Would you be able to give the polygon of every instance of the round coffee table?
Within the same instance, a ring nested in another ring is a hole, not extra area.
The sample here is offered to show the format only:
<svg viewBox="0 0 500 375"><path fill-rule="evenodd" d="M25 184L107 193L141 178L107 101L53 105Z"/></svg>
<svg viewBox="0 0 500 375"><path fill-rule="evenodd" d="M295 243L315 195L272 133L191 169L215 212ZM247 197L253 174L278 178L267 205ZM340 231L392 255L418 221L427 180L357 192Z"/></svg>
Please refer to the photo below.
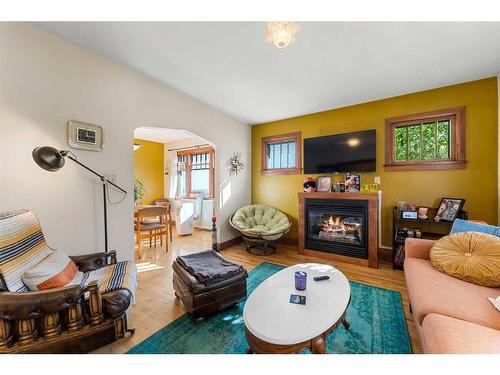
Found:
<svg viewBox="0 0 500 375"><path fill-rule="evenodd" d="M314 353L326 353L326 337L342 323L345 329L349 329L349 324L346 320L346 311L350 301L351 292L348 280L340 271L329 265L313 263L307 263L289 267L274 274L259 285L247 299L243 313L247 341L249 345L246 353L297 353L306 348L310 349ZM299 291L295 289L294 276L295 271L303 271L307 273L307 287L305 291ZM291 294L306 296L306 305L293 304L289 302ZM324 281L313 281L314 276L328 275L331 279Z"/></svg>

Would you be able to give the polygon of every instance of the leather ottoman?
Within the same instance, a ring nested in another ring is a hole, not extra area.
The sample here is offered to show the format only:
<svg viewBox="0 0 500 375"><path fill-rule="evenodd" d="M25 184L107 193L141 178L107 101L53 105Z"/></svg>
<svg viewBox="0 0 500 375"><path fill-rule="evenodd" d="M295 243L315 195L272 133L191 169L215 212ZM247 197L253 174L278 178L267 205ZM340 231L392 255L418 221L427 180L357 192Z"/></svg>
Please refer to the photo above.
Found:
<svg viewBox="0 0 500 375"><path fill-rule="evenodd" d="M201 282L186 269L177 258L173 263L173 285L176 297L180 299L188 312L192 314L193 318L198 320L232 306L246 299L246 284L247 272L243 268L235 274L224 280L212 283L205 283ZM226 262L230 262L217 253L217 256Z"/></svg>

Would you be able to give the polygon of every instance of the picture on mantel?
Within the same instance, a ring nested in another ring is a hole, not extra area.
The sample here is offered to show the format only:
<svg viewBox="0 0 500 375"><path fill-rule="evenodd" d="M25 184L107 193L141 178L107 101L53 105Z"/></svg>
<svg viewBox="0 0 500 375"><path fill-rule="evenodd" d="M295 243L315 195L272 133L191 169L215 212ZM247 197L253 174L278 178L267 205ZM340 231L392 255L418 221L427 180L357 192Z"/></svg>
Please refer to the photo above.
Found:
<svg viewBox="0 0 500 375"><path fill-rule="evenodd" d="M361 183L360 182L360 175L352 174L346 174L345 188L345 192L359 192Z"/></svg>

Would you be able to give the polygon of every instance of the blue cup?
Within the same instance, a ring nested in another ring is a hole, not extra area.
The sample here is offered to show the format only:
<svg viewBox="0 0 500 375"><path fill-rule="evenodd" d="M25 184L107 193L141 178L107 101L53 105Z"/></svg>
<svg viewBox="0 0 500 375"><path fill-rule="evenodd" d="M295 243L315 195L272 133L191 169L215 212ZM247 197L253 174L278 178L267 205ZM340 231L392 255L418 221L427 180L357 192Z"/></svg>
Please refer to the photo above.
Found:
<svg viewBox="0 0 500 375"><path fill-rule="evenodd" d="M301 291L306 290L307 280L307 273L302 271L296 271L295 274L295 287L296 289Z"/></svg>

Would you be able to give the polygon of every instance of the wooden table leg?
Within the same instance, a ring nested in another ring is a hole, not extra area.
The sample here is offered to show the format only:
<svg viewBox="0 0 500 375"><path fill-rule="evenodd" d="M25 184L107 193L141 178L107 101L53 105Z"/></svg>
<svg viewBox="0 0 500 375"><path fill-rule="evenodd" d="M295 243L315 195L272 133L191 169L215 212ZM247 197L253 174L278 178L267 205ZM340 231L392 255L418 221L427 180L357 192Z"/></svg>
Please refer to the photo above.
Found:
<svg viewBox="0 0 500 375"><path fill-rule="evenodd" d="M349 330L350 326L350 322L349 324L346 319L344 318L346 317L344 317L341 322L345 329L348 330Z"/></svg>
<svg viewBox="0 0 500 375"><path fill-rule="evenodd" d="M315 354L326 354L326 343L324 338L323 335L321 335L311 340L311 351Z"/></svg>

